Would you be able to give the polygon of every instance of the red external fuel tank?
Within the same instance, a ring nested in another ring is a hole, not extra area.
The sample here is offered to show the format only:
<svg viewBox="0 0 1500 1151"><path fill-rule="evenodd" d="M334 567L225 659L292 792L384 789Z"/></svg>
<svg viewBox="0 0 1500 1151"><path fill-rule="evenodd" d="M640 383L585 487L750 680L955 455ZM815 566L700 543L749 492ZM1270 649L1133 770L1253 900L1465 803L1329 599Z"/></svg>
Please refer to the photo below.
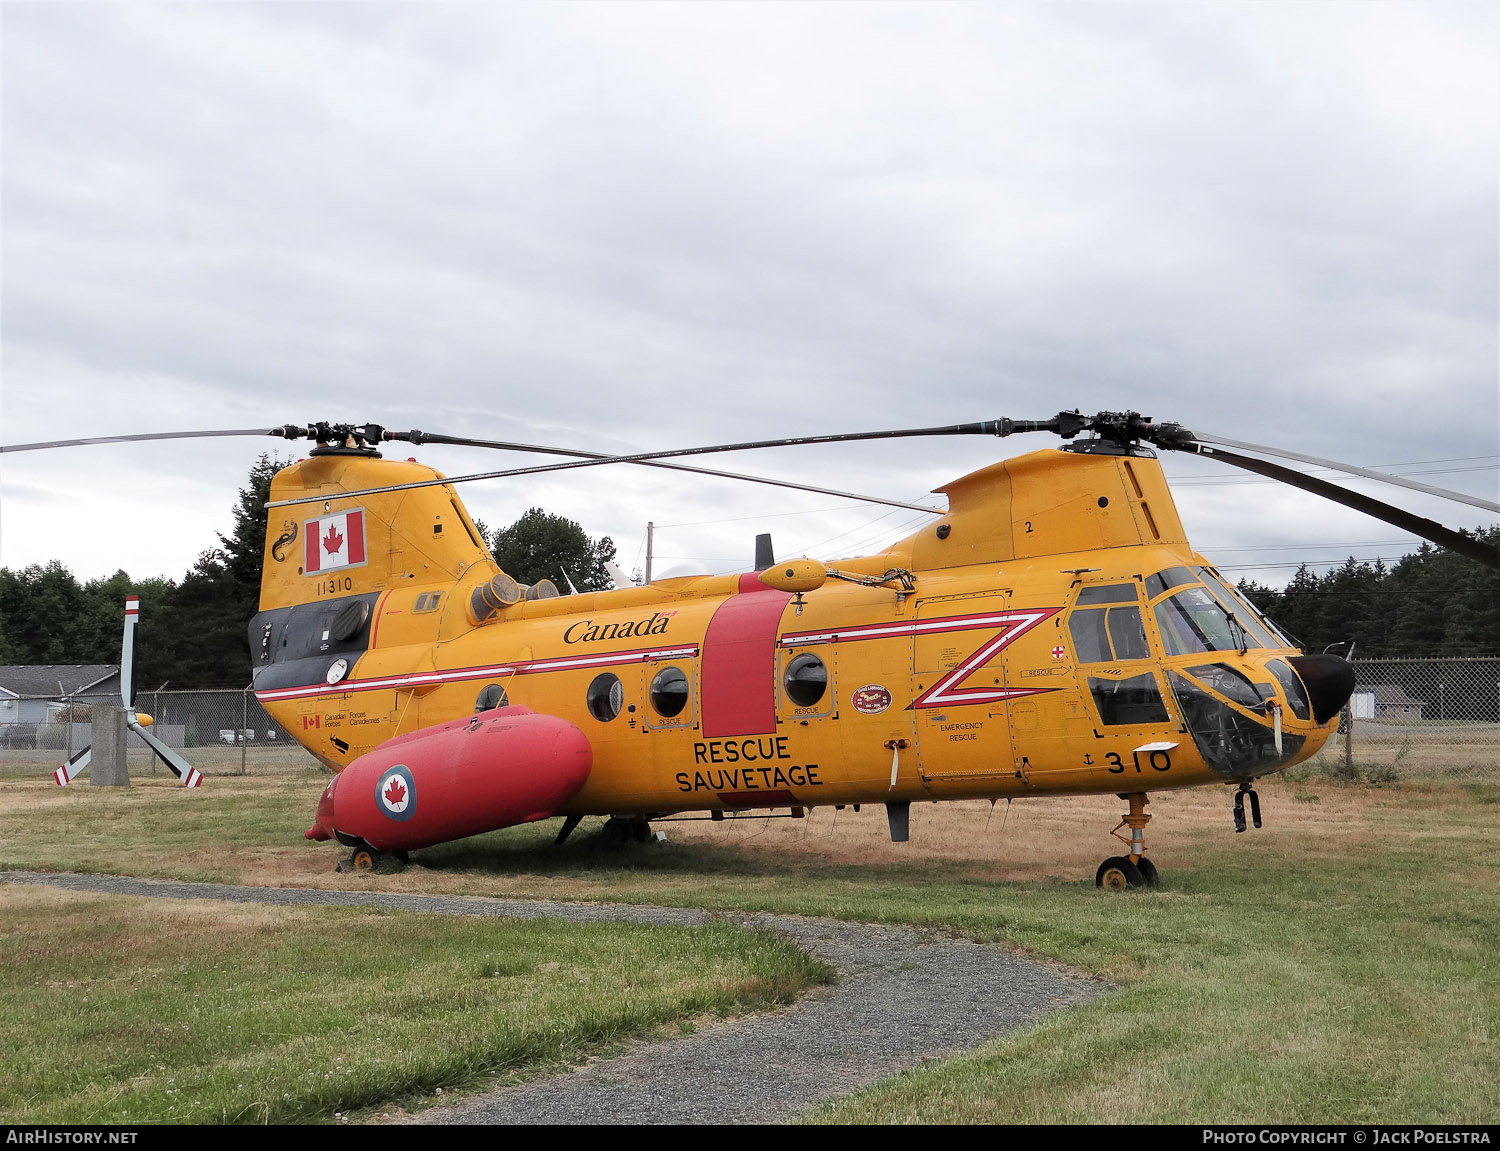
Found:
<svg viewBox="0 0 1500 1151"><path fill-rule="evenodd" d="M517 705L480 713L389 740L351 763L328 785L319 802L315 825L305 833L308 839L325 840L338 835L386 852L415 849L522 823L549 818L584 786L592 766L592 749L584 733L571 722Z"/></svg>

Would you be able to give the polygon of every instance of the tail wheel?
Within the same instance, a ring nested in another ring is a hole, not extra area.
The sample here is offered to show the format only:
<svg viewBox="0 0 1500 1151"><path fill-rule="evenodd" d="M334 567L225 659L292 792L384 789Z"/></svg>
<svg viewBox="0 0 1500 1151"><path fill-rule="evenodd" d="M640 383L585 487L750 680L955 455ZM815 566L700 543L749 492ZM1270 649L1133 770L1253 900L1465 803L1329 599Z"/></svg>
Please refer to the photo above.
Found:
<svg viewBox="0 0 1500 1151"><path fill-rule="evenodd" d="M359 848L354 851L350 859L351 867L356 872L369 872L373 870L378 859L378 853L368 848Z"/></svg>
<svg viewBox="0 0 1500 1151"><path fill-rule="evenodd" d="M1126 857L1110 857L1100 865L1096 874L1096 887L1115 890L1142 887L1148 882L1140 869Z"/></svg>

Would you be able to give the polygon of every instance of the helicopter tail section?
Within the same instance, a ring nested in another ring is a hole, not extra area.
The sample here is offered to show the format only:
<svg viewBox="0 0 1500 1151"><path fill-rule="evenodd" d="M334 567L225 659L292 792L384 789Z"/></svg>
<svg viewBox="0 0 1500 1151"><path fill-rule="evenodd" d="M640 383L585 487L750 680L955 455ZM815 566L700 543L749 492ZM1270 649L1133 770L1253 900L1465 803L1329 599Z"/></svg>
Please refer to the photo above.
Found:
<svg viewBox="0 0 1500 1151"><path fill-rule="evenodd" d="M331 703L327 693L346 682L431 667L435 646L474 627L469 601L501 575L473 522L451 487L445 484L400 490L402 485L443 478L437 471L413 461L385 461L369 448L321 448L275 475L271 487L259 612L248 625L255 692L272 717L330 767L339 770L368 749L407 713L411 692L364 690L353 705Z"/></svg>
<svg viewBox="0 0 1500 1151"><path fill-rule="evenodd" d="M371 493L370 488L394 488L404 484L443 478L435 470L412 461L386 461L367 449L316 449L313 455L282 470L272 481L260 605L261 611L415 586L447 587L483 569L486 582L497 570L478 531L453 489L447 485ZM347 492L364 492L355 499L346 498Z"/></svg>

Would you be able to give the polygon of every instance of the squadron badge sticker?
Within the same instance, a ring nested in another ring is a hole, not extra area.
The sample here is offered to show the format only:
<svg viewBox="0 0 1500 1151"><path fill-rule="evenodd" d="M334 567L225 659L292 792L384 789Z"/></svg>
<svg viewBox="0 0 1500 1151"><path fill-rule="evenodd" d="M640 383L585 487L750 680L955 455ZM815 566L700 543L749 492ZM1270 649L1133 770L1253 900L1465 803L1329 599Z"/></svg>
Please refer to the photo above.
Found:
<svg viewBox="0 0 1500 1151"><path fill-rule="evenodd" d="M884 686L873 684L858 688L851 694L851 705L860 713L870 715L879 714L888 708L892 702L892 694Z"/></svg>
<svg viewBox="0 0 1500 1151"><path fill-rule="evenodd" d="M396 765L382 775L376 785L377 802L382 813L394 821L407 821L415 815L415 789L410 771L405 765Z"/></svg>

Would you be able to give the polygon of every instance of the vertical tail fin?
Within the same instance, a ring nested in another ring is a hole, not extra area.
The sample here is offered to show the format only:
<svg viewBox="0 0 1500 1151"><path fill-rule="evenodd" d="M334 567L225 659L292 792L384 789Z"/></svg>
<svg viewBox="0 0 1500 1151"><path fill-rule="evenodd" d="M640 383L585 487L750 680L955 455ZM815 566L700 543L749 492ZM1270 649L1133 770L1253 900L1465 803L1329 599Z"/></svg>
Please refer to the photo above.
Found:
<svg viewBox="0 0 1500 1151"><path fill-rule="evenodd" d="M364 495L351 499L345 493L442 477L432 469L412 461L387 460L365 451L319 449L309 458L286 467L272 480L271 502L317 497L308 502L269 509L260 604L262 611L404 587L455 582L479 566L485 569L487 579L497 570L475 526L451 487L443 486Z"/></svg>

